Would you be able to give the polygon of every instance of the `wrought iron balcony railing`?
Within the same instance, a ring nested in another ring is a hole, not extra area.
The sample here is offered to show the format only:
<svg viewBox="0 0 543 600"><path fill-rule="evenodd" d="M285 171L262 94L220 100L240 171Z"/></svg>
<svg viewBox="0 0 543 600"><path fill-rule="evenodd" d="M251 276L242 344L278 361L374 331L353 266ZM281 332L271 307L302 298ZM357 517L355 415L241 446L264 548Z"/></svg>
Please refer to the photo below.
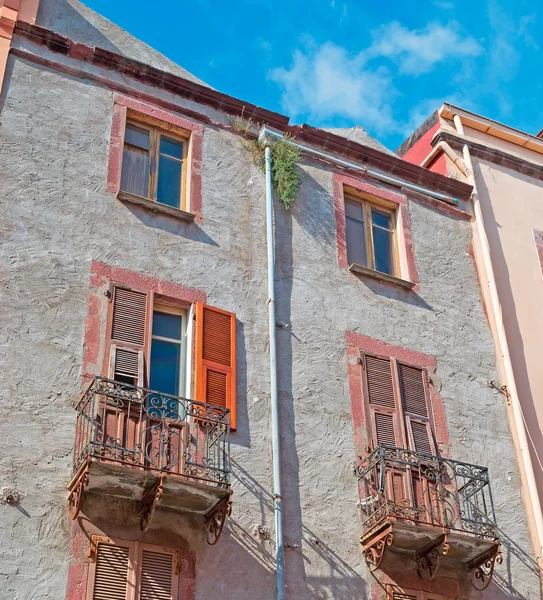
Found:
<svg viewBox="0 0 543 600"><path fill-rule="evenodd" d="M478 590L486 589L491 581L495 564L500 564L502 560L488 472L487 468L445 458L380 444L355 470L359 480L360 504L363 515L362 549L370 572L381 567L387 546L402 551L413 551L418 574L422 579L434 579L444 556L463 565L471 575L472 585Z"/></svg>
<svg viewBox="0 0 543 600"><path fill-rule="evenodd" d="M103 378L97 377L90 384L76 406L77 416L74 456L74 477L78 474L90 459L126 465L165 475L176 475L219 488L229 488L229 411L225 408L169 395Z"/></svg>
<svg viewBox="0 0 543 600"><path fill-rule="evenodd" d="M496 522L490 485L488 469L484 467L396 447L380 445L356 469L359 480L364 535L391 518L413 525L435 527L476 537L497 540Z"/></svg>

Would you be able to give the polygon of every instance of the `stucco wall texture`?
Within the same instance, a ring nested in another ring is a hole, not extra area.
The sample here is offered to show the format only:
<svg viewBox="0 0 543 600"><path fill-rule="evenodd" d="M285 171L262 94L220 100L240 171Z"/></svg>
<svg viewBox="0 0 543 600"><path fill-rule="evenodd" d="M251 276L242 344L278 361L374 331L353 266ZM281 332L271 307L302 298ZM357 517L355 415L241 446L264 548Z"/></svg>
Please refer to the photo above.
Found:
<svg viewBox="0 0 543 600"><path fill-rule="evenodd" d="M1 302L3 317L1 348L3 353L0 440L0 486L14 487L22 494L19 506L0 505L0 599L7 600L65 599L69 564L73 560L66 504L75 419L72 403L80 391L91 264L92 259L205 291L209 303L236 313L238 320L238 426L232 437L234 507L218 546L208 547L193 518L181 519L159 510L147 537L180 539L194 563L196 599L271 600L274 596L274 545L254 534L258 524L273 529L268 363L267 356L266 262L263 177L253 166L237 134L207 125L204 130L202 176L203 222L190 224L122 204L105 190L114 95L105 88L11 57L4 91L0 135L0 177L4 238L1 250L4 279ZM482 307L475 270L469 254L470 224L410 200L409 207L421 292L410 292L360 278L338 267L332 189L332 170L303 159L300 164L303 188L290 213L276 202L277 321L278 347L285 539L292 547L286 551L287 599L370 599L377 581L366 570L359 546L360 520L357 512L358 488L351 469L356 458L347 378L345 331L351 331L436 356L454 458L489 466L504 556L491 587L480 596L461 582L460 598L538 598L537 570L527 533L518 470L502 398L486 384L495 377L494 347ZM124 536L134 525L122 521L98 524L106 534Z"/></svg>

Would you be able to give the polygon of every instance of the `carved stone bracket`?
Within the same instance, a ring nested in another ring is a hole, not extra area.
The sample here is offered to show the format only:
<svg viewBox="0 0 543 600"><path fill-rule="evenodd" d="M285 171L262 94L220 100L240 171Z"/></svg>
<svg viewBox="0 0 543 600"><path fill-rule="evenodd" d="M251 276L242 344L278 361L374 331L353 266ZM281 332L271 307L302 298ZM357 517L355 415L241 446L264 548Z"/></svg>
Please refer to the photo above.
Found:
<svg viewBox="0 0 543 600"><path fill-rule="evenodd" d="M370 572L374 572L381 566L385 553L387 547L392 545L394 540L394 536L392 532L392 528L389 526L384 529L373 538L368 543L364 545L363 551L366 563Z"/></svg>
<svg viewBox="0 0 543 600"><path fill-rule="evenodd" d="M216 506L211 509L206 515L206 540L209 545L215 545L219 540L225 523L226 517L231 514L232 498L232 491L229 491L229 494L219 501Z"/></svg>
<svg viewBox="0 0 543 600"><path fill-rule="evenodd" d="M75 520L79 514L84 493L84 489L88 484L88 466L81 471L79 476L72 486L68 500L69 508L69 515L72 520Z"/></svg>
<svg viewBox="0 0 543 600"><path fill-rule="evenodd" d="M485 552L468 563L467 568L468 572L473 570L472 577L472 585L476 590L481 591L485 590L491 582L494 570L496 564L501 564L503 561L499 542L495 544L495 545Z"/></svg>
<svg viewBox="0 0 543 600"><path fill-rule="evenodd" d="M152 486L145 491L141 501L141 511L140 526L141 530L145 532L149 529L157 504L161 500L163 492L163 483L165 478L165 474L161 474Z"/></svg>
<svg viewBox="0 0 543 600"><path fill-rule="evenodd" d="M419 577L424 580L433 580L437 573L442 557L448 553L449 549L449 545L447 542L447 534L445 533L440 536L416 552L415 557L416 564Z"/></svg>

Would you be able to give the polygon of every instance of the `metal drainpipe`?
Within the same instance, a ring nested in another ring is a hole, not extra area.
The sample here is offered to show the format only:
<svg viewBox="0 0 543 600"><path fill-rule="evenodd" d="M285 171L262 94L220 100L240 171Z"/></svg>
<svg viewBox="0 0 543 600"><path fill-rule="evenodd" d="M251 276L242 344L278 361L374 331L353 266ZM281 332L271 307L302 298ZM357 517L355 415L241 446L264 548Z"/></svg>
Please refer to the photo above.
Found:
<svg viewBox="0 0 543 600"><path fill-rule="evenodd" d="M275 289L273 217L272 170L271 152L268 144L265 148L266 211L267 251L268 275L268 302L270 377L271 418L272 432L273 489L274 497L275 534L276 548L276 576L277 600L284 600L285 591L284 552L282 521L281 470L280 459L280 447L278 409L278 399L276 345Z"/></svg>
<svg viewBox="0 0 543 600"><path fill-rule="evenodd" d="M468 178L473 188L472 194L475 214L475 223L481 243L483 262L485 266L497 332L504 364L506 378L513 411L513 418L519 442L521 455L524 464L529 493L532 503L539 547L537 549L540 568L543 555L543 515L532 461L529 448L526 430L523 422L522 411L518 394L503 318L503 314L496 283L495 275L491 259L490 248L480 204L471 156L468 145L464 142L463 147L464 162L468 171ZM461 137L465 137L463 125L459 116L454 114L453 120L458 133Z"/></svg>
<svg viewBox="0 0 543 600"><path fill-rule="evenodd" d="M304 153L319 157L327 161L347 168L365 173L374 178L397 187L403 187L437 199L442 200L451 205L457 205L459 200L448 195L433 191L416 185L401 179L352 163L337 158L329 154L318 151L311 148L284 138L284 134L270 129L264 126L261 130L259 138L262 140L269 136L282 140L292 146L296 147Z"/></svg>

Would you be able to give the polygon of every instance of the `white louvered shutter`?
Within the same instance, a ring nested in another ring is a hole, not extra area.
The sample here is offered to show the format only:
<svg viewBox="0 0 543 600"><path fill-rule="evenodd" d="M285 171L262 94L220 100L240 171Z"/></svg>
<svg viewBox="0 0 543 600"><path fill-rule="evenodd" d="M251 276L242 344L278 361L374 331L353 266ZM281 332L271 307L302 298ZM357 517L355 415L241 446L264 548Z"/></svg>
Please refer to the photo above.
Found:
<svg viewBox="0 0 543 600"><path fill-rule="evenodd" d="M138 600L178 600L174 597L175 589L175 578L174 571L175 567L174 554L167 552L160 552L147 549L144 548L141 553L139 579L139 593Z"/></svg>
<svg viewBox="0 0 543 600"><path fill-rule="evenodd" d="M126 600L127 596L129 564L129 548L105 543L98 543L96 555L96 559L92 600Z"/></svg>
<svg viewBox="0 0 543 600"><path fill-rule="evenodd" d="M428 398L428 387L426 375L424 370L416 367L398 363L398 373L402 403L404 413L408 445L412 451L435 455L436 451L430 420L430 408Z"/></svg>

